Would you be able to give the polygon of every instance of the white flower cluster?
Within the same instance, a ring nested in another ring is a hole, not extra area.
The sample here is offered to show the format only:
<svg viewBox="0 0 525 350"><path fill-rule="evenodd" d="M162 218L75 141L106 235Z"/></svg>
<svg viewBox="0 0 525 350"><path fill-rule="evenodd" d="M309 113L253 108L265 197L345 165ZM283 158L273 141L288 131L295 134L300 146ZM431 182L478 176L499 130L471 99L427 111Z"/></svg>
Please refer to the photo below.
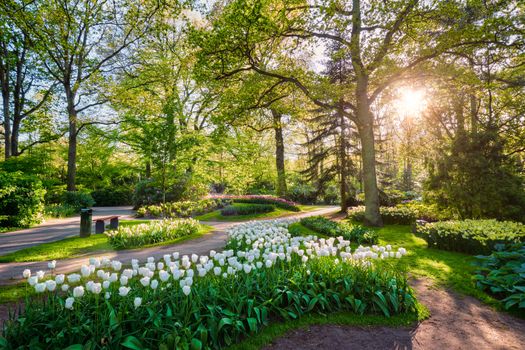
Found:
<svg viewBox="0 0 525 350"><path fill-rule="evenodd" d="M79 272L66 275L60 274L45 280L45 271L38 271L34 277L29 269L24 270L23 275L38 293L47 291L54 292L58 288L68 296L64 304L66 309L73 309L76 300L84 297L87 292L97 296L104 292L104 298L111 299L112 293L126 299L131 291L136 295L133 302L135 309L142 305L143 298L161 288L179 288L184 295L190 296L195 279L211 276L211 278L227 278L241 273L248 274L264 268L268 269L279 263L291 262L294 258L296 263L305 263L310 259L328 256L334 257L336 263L367 261L371 259L399 258L407 253L403 247L394 252L389 245L385 246L359 247L353 252L348 241L341 237L326 239L318 239L314 236L302 237L292 237L286 229L293 220L276 220L245 223L231 228L228 233L231 242L245 249L231 249L220 252L210 251L208 255L199 256L195 254L182 256L177 252L165 255L158 262L152 257L148 258L145 264L141 265L137 259L132 259L130 268L123 268L123 264L117 260L91 258L88 265L82 266Z"/></svg>

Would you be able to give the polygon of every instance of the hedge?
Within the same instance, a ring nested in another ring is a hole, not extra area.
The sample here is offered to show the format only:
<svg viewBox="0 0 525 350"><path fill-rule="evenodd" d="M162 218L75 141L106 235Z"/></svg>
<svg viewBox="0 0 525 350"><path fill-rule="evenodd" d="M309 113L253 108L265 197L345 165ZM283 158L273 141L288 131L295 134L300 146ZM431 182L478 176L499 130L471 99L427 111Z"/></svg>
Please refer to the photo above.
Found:
<svg viewBox="0 0 525 350"><path fill-rule="evenodd" d="M465 220L461 221L447 221L431 223L422 223L416 225L416 234L426 240L430 248L435 248L444 250L461 252L471 254L490 254L498 244L511 244L525 241L525 225L519 223L507 221L487 220Z"/></svg>
<svg viewBox="0 0 525 350"><path fill-rule="evenodd" d="M221 210L221 215L224 216L247 215L267 213L271 212L275 210L275 206L267 204L245 204L241 205L230 205L226 207Z"/></svg>

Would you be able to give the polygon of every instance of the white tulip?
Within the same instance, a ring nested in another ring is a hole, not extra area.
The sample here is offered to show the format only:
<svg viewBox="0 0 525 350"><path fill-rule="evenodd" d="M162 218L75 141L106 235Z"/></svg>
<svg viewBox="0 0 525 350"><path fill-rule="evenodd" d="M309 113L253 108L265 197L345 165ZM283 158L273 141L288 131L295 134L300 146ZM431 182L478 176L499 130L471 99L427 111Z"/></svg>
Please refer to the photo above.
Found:
<svg viewBox="0 0 525 350"><path fill-rule="evenodd" d="M35 286L35 290L37 293L41 293L45 291L46 289L46 283L37 283Z"/></svg>
<svg viewBox="0 0 525 350"><path fill-rule="evenodd" d="M127 296L130 290L130 288L128 287L120 287L119 290L119 295L123 297Z"/></svg>
<svg viewBox="0 0 525 350"><path fill-rule="evenodd" d="M55 282L58 284L63 284L65 280L65 276L64 274L60 274L55 277Z"/></svg>
<svg viewBox="0 0 525 350"><path fill-rule="evenodd" d="M142 298L138 297L137 296L134 300L134 307L137 308L141 306L142 302Z"/></svg>
<svg viewBox="0 0 525 350"><path fill-rule="evenodd" d="M150 283L150 278L146 276L147 277L144 277L140 279L140 283L145 287L149 285Z"/></svg>
<svg viewBox="0 0 525 350"><path fill-rule="evenodd" d="M54 280L48 280L45 282L47 290L51 292L55 291L57 284Z"/></svg>
<svg viewBox="0 0 525 350"><path fill-rule="evenodd" d="M123 276L120 277L120 283L123 287L124 286L128 284L128 277L123 275Z"/></svg>
<svg viewBox="0 0 525 350"><path fill-rule="evenodd" d="M72 308L73 310L73 306L75 299L73 297L69 297L65 300L65 304L64 307L71 310Z"/></svg>
<svg viewBox="0 0 525 350"><path fill-rule="evenodd" d="M38 276L33 276L28 278L28 282L30 286L35 286L38 282Z"/></svg>
<svg viewBox="0 0 525 350"><path fill-rule="evenodd" d="M187 285L186 285L183 287L182 288L183 293L187 296L189 295L191 291L191 287Z"/></svg>
<svg viewBox="0 0 525 350"><path fill-rule="evenodd" d="M54 260L48 263L48 268L53 270L54 269L56 268L56 260Z"/></svg>
<svg viewBox="0 0 525 350"><path fill-rule="evenodd" d="M61 290L64 292L68 291L69 290L69 286L68 284L64 284L61 286Z"/></svg>
<svg viewBox="0 0 525 350"><path fill-rule="evenodd" d="M78 286L73 289L73 295L75 298L79 298L83 296L85 292L83 287L82 286Z"/></svg>
<svg viewBox="0 0 525 350"><path fill-rule="evenodd" d="M24 278L28 278L31 277L31 273L30 269L25 269L23 272L23 276Z"/></svg>
<svg viewBox="0 0 525 350"><path fill-rule="evenodd" d="M166 282L170 277L169 273L163 270L159 271L159 277L162 282Z"/></svg>
<svg viewBox="0 0 525 350"><path fill-rule="evenodd" d="M158 280L154 279L152 281L151 279L150 287L154 290L156 290L158 286L159 283Z"/></svg>

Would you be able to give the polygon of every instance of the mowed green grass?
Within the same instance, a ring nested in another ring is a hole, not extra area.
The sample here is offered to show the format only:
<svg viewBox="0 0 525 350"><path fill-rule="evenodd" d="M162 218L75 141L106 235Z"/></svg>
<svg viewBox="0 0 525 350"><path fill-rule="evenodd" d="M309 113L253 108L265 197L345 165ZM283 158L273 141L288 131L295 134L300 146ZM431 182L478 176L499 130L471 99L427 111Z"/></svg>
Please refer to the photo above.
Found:
<svg viewBox="0 0 525 350"><path fill-rule="evenodd" d="M109 242L108 237L104 234L93 234L88 238L73 237L53 242L46 243L14 252L0 257L0 263L17 262L28 262L57 260L70 258L97 253L97 254L115 251ZM198 233L168 241L142 246L139 248L146 248L154 246L168 245L180 243L187 240L199 238L213 230L212 226L202 225ZM149 220L121 220L120 226L128 226L142 224L152 222Z"/></svg>
<svg viewBox="0 0 525 350"><path fill-rule="evenodd" d="M495 306L499 305L495 299L477 288L475 284L474 277L475 266L472 265L475 260L474 256L460 253L428 248L426 241L411 232L411 227L407 225L386 225L381 228L373 228L379 233L380 245L390 244L394 247L405 247L409 253L401 259L395 261L399 268L407 271L412 276L416 278L428 278L435 282L436 286L451 288L459 293L472 296L490 305Z"/></svg>

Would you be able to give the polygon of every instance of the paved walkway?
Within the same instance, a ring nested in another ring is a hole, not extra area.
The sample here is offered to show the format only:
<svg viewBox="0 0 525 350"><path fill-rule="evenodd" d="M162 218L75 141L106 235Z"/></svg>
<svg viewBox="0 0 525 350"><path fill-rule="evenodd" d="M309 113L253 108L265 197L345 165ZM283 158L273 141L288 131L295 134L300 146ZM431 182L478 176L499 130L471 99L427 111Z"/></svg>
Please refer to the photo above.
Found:
<svg viewBox="0 0 525 350"><path fill-rule="evenodd" d="M44 243L51 242L78 235L80 227L80 218L78 215L74 217L59 219L51 219L42 224L32 228L10 232L0 234L0 255L4 255L15 251ZM120 215L122 219L130 218L134 213L131 206L125 207L93 207L93 218L114 215Z"/></svg>
<svg viewBox="0 0 525 350"><path fill-rule="evenodd" d="M131 263L131 259L137 259L144 261L151 256L159 258L166 254L170 254L177 251L182 255L197 254L201 255L206 254L211 250L221 251L227 240L226 230L232 226L240 224L239 222L201 222L211 226L215 229L210 233L199 238L191 240L178 244L141 249L123 250L111 252L107 252L103 254L91 254L75 258L61 260L57 261L57 267L54 273L70 273L79 270L83 264L88 264L88 258L93 257L106 257L120 261L125 264ZM14 283L21 279L23 270L28 268L34 271L42 270L47 271L47 261L43 262L4 263L0 264L0 285ZM297 218L318 215L329 215L338 211L339 207L324 207L316 210L286 216ZM273 219L262 219L264 220L274 220Z"/></svg>

